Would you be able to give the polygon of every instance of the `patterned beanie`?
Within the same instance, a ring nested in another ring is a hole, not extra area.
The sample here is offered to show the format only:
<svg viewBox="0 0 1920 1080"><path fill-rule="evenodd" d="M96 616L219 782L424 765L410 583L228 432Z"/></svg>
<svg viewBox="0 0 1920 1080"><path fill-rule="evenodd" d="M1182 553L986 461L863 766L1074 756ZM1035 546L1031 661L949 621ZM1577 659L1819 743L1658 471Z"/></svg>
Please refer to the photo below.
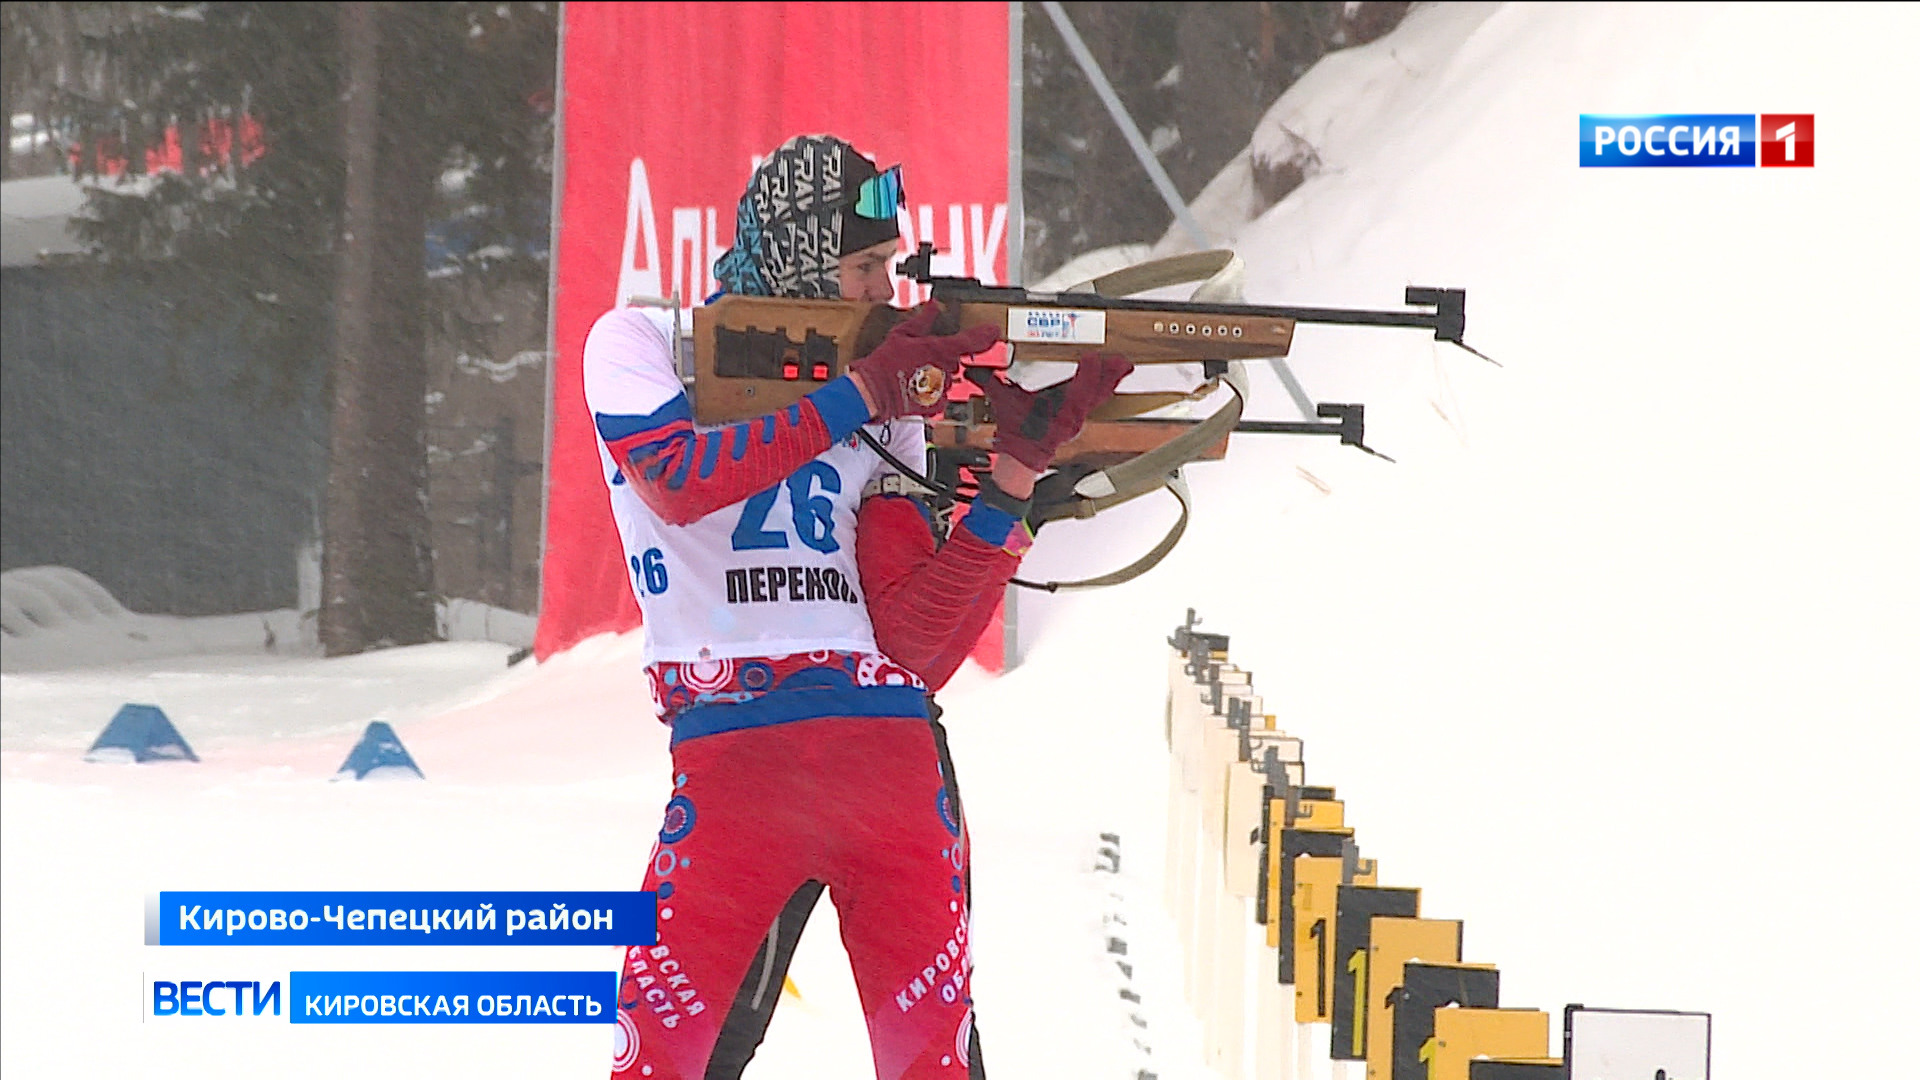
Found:
<svg viewBox="0 0 1920 1080"><path fill-rule="evenodd" d="M713 274L727 291L735 294L803 298L838 298L840 257L899 236L898 222L893 216L878 221L853 212L861 183L880 175L877 165L843 140L828 134L789 138L755 170L738 205L735 244L716 261Z"/></svg>

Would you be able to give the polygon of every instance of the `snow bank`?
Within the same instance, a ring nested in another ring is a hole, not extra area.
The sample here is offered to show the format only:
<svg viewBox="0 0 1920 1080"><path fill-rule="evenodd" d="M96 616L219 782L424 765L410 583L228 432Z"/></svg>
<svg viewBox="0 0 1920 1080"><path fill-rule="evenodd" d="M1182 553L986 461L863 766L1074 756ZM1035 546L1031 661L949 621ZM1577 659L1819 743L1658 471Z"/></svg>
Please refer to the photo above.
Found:
<svg viewBox="0 0 1920 1080"><path fill-rule="evenodd" d="M31 567L0 573L0 671L19 672L106 665L179 656L238 655L296 655L311 651L303 641L300 613L290 609L259 613L193 618L131 613L92 578L66 567Z"/></svg>
<svg viewBox="0 0 1920 1080"><path fill-rule="evenodd" d="M31 567L0 573L0 669L9 672L46 671L196 656L319 656L314 614L290 609L221 616L189 617L141 614L128 611L100 584L79 571L64 567ZM495 642L519 649L532 648L535 617L469 600L453 599L437 603L437 628L443 641Z"/></svg>

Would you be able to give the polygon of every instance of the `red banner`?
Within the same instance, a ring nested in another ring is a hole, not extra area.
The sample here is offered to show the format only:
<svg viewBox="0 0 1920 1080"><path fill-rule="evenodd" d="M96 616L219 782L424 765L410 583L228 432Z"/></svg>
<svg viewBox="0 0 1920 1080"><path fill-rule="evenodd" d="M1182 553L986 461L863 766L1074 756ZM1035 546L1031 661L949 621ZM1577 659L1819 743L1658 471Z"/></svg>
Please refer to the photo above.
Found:
<svg viewBox="0 0 1920 1080"><path fill-rule="evenodd" d="M535 648L542 659L596 633L633 629L641 618L627 581L582 389L581 353L592 322L626 298L675 296L688 308L716 290L711 264L732 242L736 201L759 158L793 135L825 132L842 136L885 167L902 164L907 202L900 217L905 248L930 240L941 250L934 272L1001 282L1006 272L1008 158L1008 6L994 3L573 3L563 6L561 193L557 211L554 373L542 594ZM996 615L974 656L993 671L1002 669L1000 619ZM918 286L900 284L897 305L923 300Z"/></svg>

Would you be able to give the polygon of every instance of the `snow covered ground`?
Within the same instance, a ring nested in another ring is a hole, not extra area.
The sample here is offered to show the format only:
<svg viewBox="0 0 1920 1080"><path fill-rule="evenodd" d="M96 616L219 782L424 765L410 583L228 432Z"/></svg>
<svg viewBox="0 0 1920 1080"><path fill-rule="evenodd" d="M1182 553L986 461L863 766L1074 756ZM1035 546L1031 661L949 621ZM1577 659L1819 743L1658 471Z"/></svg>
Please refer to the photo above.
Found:
<svg viewBox="0 0 1920 1080"><path fill-rule="evenodd" d="M1325 168L1279 207L1248 223L1225 198L1203 212L1248 260L1251 301L1386 307L1408 283L1468 288L1468 339L1501 367L1405 333L1303 328L1292 366L1316 401L1365 401L1371 443L1398 465L1314 440L1243 436L1225 462L1190 469L1198 519L1168 561L1138 582L1097 593L1022 600L1023 664L997 680L968 668L942 696L976 842L976 993L995 1077L1131 1077L1141 1059L1100 947L1116 884L1130 901L1153 1064L1161 1078L1203 1077L1156 900L1163 810L1164 637L1189 606L1222 633L1283 726L1305 738L1309 780L1335 786L1383 884L1421 887L1425 915L1466 920L1466 959L1500 966L1503 1004L1558 1012L1565 1004L1710 1010L1717 1076L1750 1080L1895 1076L1916 937L1908 911L1920 666L1915 349L1901 318L1916 296L1912 48L1920 12L1902 7L1455 4L1418 8L1393 36L1326 59L1271 116L1313 141ZM612 889L636 887L666 790L665 738L648 717L634 639L603 637L544 663L507 666L510 646L466 641L329 661L252 651L0 676L0 1066L8 1076L601 1075L611 1037L603 1027L332 1027L141 1021L142 977L277 978L298 968L614 968L612 949L190 950L141 946L141 902L158 889ZM1820 119L1813 170L1583 170L1576 168L1579 113L1812 111ZM859 1077L869 1070L850 979L823 904L754 1076ZM1096 522L1049 526L1027 576L1077 574L1130 560L1167 521L1166 507L1149 499ZM202 764L111 767L80 762L87 739L127 700L162 705L201 755ZM390 721L429 777L424 783L337 784L328 779L371 719ZM1291 419L1289 398L1262 369L1249 415ZM1101 831L1123 836L1123 879L1091 872Z"/></svg>

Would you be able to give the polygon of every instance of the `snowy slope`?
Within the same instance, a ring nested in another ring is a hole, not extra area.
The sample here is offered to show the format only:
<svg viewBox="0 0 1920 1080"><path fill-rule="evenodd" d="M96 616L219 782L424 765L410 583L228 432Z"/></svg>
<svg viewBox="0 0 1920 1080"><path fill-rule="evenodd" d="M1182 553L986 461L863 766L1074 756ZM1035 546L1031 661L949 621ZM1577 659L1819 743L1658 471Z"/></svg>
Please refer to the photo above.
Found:
<svg viewBox="0 0 1920 1080"><path fill-rule="evenodd" d="M1329 59L1351 78L1304 88L1354 102L1292 101L1329 168L1236 236L1254 301L1389 306L1406 283L1469 287L1468 340L1505 366L1383 333L1313 328L1298 337L1292 365L1316 400L1366 401L1372 443L1400 465L1324 445L1240 439L1226 467L1190 470L1201 518L1168 565L1114 595L1023 607L1035 669L1113 671L1098 692L1112 709L1153 692L1154 633L1196 606L1308 748L1309 774L1340 787L1365 852L1381 859L1383 883L1422 887L1429 914L1466 919L1468 957L1500 964L1506 1001L1557 1011L1565 1002L1711 1010L1719 1076L1896 1076L1888 1040L1837 1033L1888 1031L1905 991L1873 956L1901 955L1915 944L1911 925L1863 913L1902 910L1915 754L1917 589L1913 345L1894 319L1915 294L1912 142L1889 137L1917 86L1895 37L1920 27L1914 8L1443 6L1416 11L1390 39ZM1814 111L1824 126L1818 167L1807 171L1577 170L1579 112ZM1289 401L1264 371L1252 415L1291 416ZM1060 570L1077 545L1043 537L1037 556Z"/></svg>
<svg viewBox="0 0 1920 1080"><path fill-rule="evenodd" d="M1915 293L1912 141L1893 138L1916 83L1904 68L1920 15L1905 8L1445 5L1417 9L1393 36L1327 60L1275 107L1310 133L1327 168L1258 221L1214 218L1247 260L1253 301L1390 306L1407 283L1469 288L1468 339L1503 367L1401 333L1302 329L1293 366L1316 400L1366 402L1372 442L1398 465L1309 439L1240 438L1227 461L1190 469L1199 517L1170 560L1136 583L1098 593L1022 600L1025 662L998 680L968 669L943 696L976 844L976 996L995 1077L1129 1077L1141 1058L1100 946L1115 882L1089 870L1099 832L1121 834L1141 960L1153 1062L1162 1078L1205 1077L1154 915L1165 773L1160 733L1166 634L1190 605L1221 633L1283 724L1306 738L1309 779L1336 786L1384 884L1421 887L1427 915L1465 919L1467 958L1500 965L1505 1003L1707 1009L1714 1014L1716 1076L1768 1079L1891 1076L1913 931L1904 923L1916 694L1915 352L1896 317ZM462 642L329 662L279 656L192 658L0 676L1 1068L9 1076L601 1075L611 1037L601 1028L357 1028L141 1023L139 977L280 977L295 967L614 967L611 949L159 950L138 944L141 899L163 888L635 888L666 790L665 738L648 717L633 638L596 638L545 664L505 668L508 646ZM1577 170L1579 112L1812 111L1820 118L1819 166L1811 170ZM822 907L755 1076L861 1076L868 1068L851 982ZM1131 559L1170 515L1146 499L1098 522L1050 525L1031 558L1030 575L1077 574ZM77 752L121 700L161 703L204 757L199 766L90 767ZM430 777L419 785L329 783L360 727L389 719ZM1258 371L1253 416L1292 416L1276 380Z"/></svg>

